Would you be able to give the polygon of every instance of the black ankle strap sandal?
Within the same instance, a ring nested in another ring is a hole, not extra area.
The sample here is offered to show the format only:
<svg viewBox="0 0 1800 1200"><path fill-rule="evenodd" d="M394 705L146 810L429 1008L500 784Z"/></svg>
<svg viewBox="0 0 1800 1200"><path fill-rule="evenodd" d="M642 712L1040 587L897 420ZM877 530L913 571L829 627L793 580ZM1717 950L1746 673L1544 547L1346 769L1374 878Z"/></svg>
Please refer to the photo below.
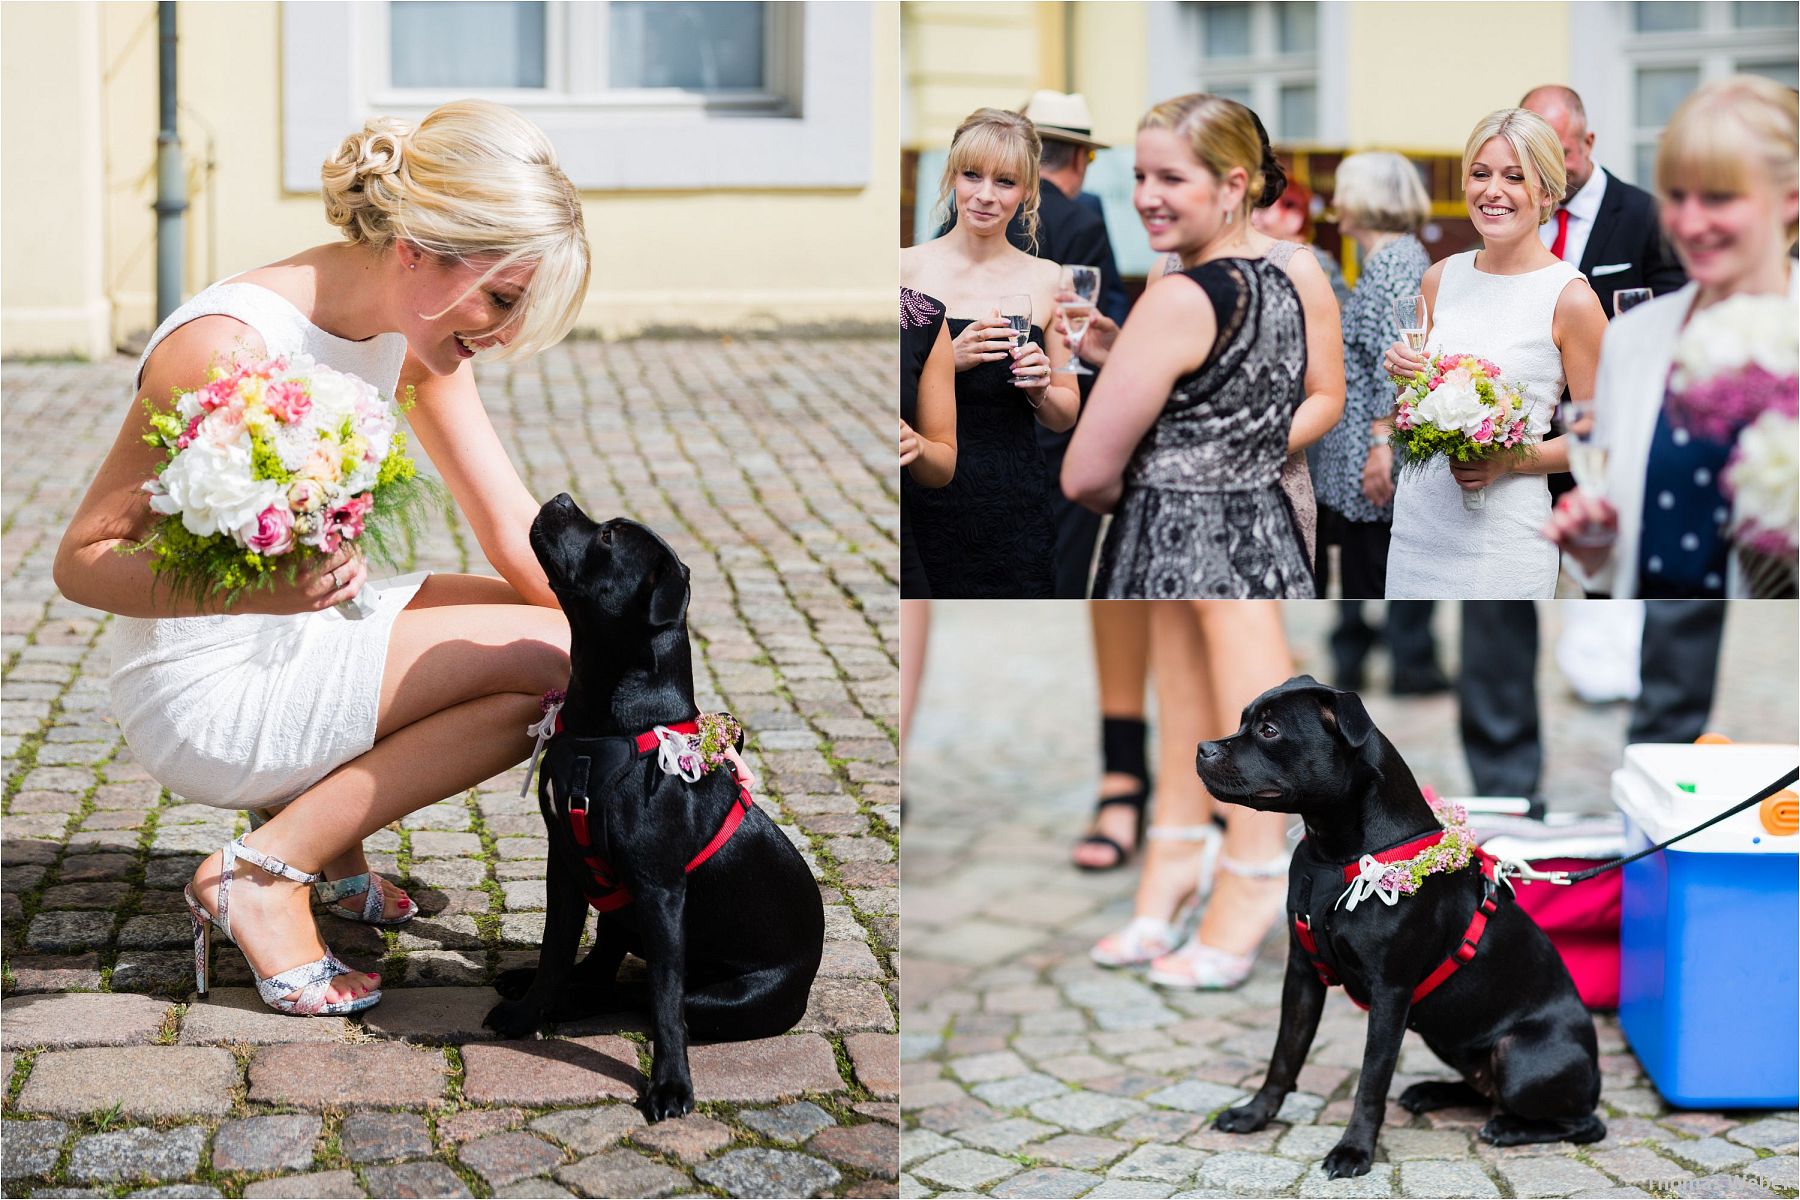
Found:
<svg viewBox="0 0 1800 1200"><path fill-rule="evenodd" d="M1095 817L1108 808L1122 806L1133 808L1136 814L1136 829L1133 849L1128 849L1117 840L1099 832L1090 832L1076 846L1098 845L1110 848L1116 857L1105 866L1075 862L1077 869L1093 872L1116 870L1126 865L1145 838L1148 806L1151 794L1151 783L1146 758L1147 724L1140 718L1102 717L1102 745L1103 773L1128 775L1140 781L1139 789L1126 794L1098 798L1094 809Z"/></svg>

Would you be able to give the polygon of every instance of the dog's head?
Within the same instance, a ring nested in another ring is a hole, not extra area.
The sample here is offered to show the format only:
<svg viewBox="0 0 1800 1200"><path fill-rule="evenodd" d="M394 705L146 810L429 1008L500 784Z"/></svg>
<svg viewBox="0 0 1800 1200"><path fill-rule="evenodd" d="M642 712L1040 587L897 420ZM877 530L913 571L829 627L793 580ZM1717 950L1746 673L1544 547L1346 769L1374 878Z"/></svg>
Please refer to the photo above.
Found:
<svg viewBox="0 0 1800 1200"><path fill-rule="evenodd" d="M1244 708L1240 730L1228 738L1200 743L1195 766L1201 779L1216 798L1262 810L1306 814L1316 805L1329 804L1358 793L1381 776L1383 741L1356 693L1334 689L1302 674L1262 694Z"/></svg>
<svg viewBox="0 0 1800 1200"><path fill-rule="evenodd" d="M621 517L596 524L564 492L543 505L530 530L530 543L577 637L584 633L605 631L608 636L648 634L683 627L689 599L689 571L666 541L644 525Z"/></svg>

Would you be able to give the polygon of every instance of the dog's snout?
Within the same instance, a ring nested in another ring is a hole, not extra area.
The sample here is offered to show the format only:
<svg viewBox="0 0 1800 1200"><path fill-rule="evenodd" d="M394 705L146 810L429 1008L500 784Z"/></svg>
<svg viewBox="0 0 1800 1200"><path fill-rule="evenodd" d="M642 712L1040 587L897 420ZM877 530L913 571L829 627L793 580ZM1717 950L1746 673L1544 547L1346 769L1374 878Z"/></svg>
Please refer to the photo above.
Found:
<svg viewBox="0 0 1800 1200"><path fill-rule="evenodd" d="M1203 763L1219 757L1223 752L1218 742L1206 741L1199 744L1197 754L1197 762Z"/></svg>

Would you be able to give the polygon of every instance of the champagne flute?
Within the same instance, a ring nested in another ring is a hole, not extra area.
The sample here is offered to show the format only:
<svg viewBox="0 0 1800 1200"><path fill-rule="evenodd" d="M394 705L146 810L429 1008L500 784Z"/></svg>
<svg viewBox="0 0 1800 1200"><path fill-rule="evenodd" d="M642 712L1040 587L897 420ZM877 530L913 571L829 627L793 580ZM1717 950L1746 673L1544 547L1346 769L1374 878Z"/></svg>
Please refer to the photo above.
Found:
<svg viewBox="0 0 1800 1200"><path fill-rule="evenodd" d="M1613 293L1613 308L1615 317L1621 315L1629 309L1653 299L1653 291L1649 288L1616 289Z"/></svg>
<svg viewBox="0 0 1800 1200"><path fill-rule="evenodd" d="M1031 297L1027 294L1014 294L1001 297L996 306L999 315L1009 323L1014 351L1022 349L1028 341L1032 319ZM1025 386L1015 374L1012 382L1017 386Z"/></svg>
<svg viewBox="0 0 1800 1200"><path fill-rule="evenodd" d="M1081 363L1079 357L1079 346L1095 308L1100 286L1100 276L1097 268L1083 265L1066 265L1061 268L1058 293L1073 297L1063 302L1062 311L1067 321L1071 359L1062 370L1071 374L1092 376L1094 372Z"/></svg>
<svg viewBox="0 0 1800 1200"><path fill-rule="evenodd" d="M1571 398L1563 403L1562 424L1567 435L1569 465L1578 486L1590 495L1601 498L1605 497L1607 445L1598 423L1596 401L1590 397ZM1579 546L1594 547L1610 545L1615 536L1612 530L1597 522L1588 522L1571 539Z"/></svg>
<svg viewBox="0 0 1800 1200"><path fill-rule="evenodd" d="M1401 337L1408 348L1416 353L1425 353L1427 314L1425 297L1420 293L1397 298L1393 303L1393 315Z"/></svg>

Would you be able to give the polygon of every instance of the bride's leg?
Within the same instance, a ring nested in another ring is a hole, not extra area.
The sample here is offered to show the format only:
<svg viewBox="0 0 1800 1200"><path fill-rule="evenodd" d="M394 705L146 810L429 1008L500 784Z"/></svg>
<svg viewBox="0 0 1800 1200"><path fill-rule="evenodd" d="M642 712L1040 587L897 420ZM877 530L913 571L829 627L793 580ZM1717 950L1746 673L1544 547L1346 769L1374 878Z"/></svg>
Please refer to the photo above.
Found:
<svg viewBox="0 0 1800 1200"><path fill-rule="evenodd" d="M470 787L523 760L531 745L524 728L538 715L538 699L545 690L567 684L567 622L557 610L514 603L457 604L443 598L482 589L484 581L435 576L445 581L397 617L387 650L375 747L328 775L245 839L251 846L311 873L350 854L375 830L411 812ZM232 890L232 920L253 966L262 976L319 957L324 949L311 919L305 889L245 866ZM214 908L220 857L214 854L195 873L196 890L209 908ZM351 972L335 981L333 1000L362 995L377 982L375 976Z"/></svg>

